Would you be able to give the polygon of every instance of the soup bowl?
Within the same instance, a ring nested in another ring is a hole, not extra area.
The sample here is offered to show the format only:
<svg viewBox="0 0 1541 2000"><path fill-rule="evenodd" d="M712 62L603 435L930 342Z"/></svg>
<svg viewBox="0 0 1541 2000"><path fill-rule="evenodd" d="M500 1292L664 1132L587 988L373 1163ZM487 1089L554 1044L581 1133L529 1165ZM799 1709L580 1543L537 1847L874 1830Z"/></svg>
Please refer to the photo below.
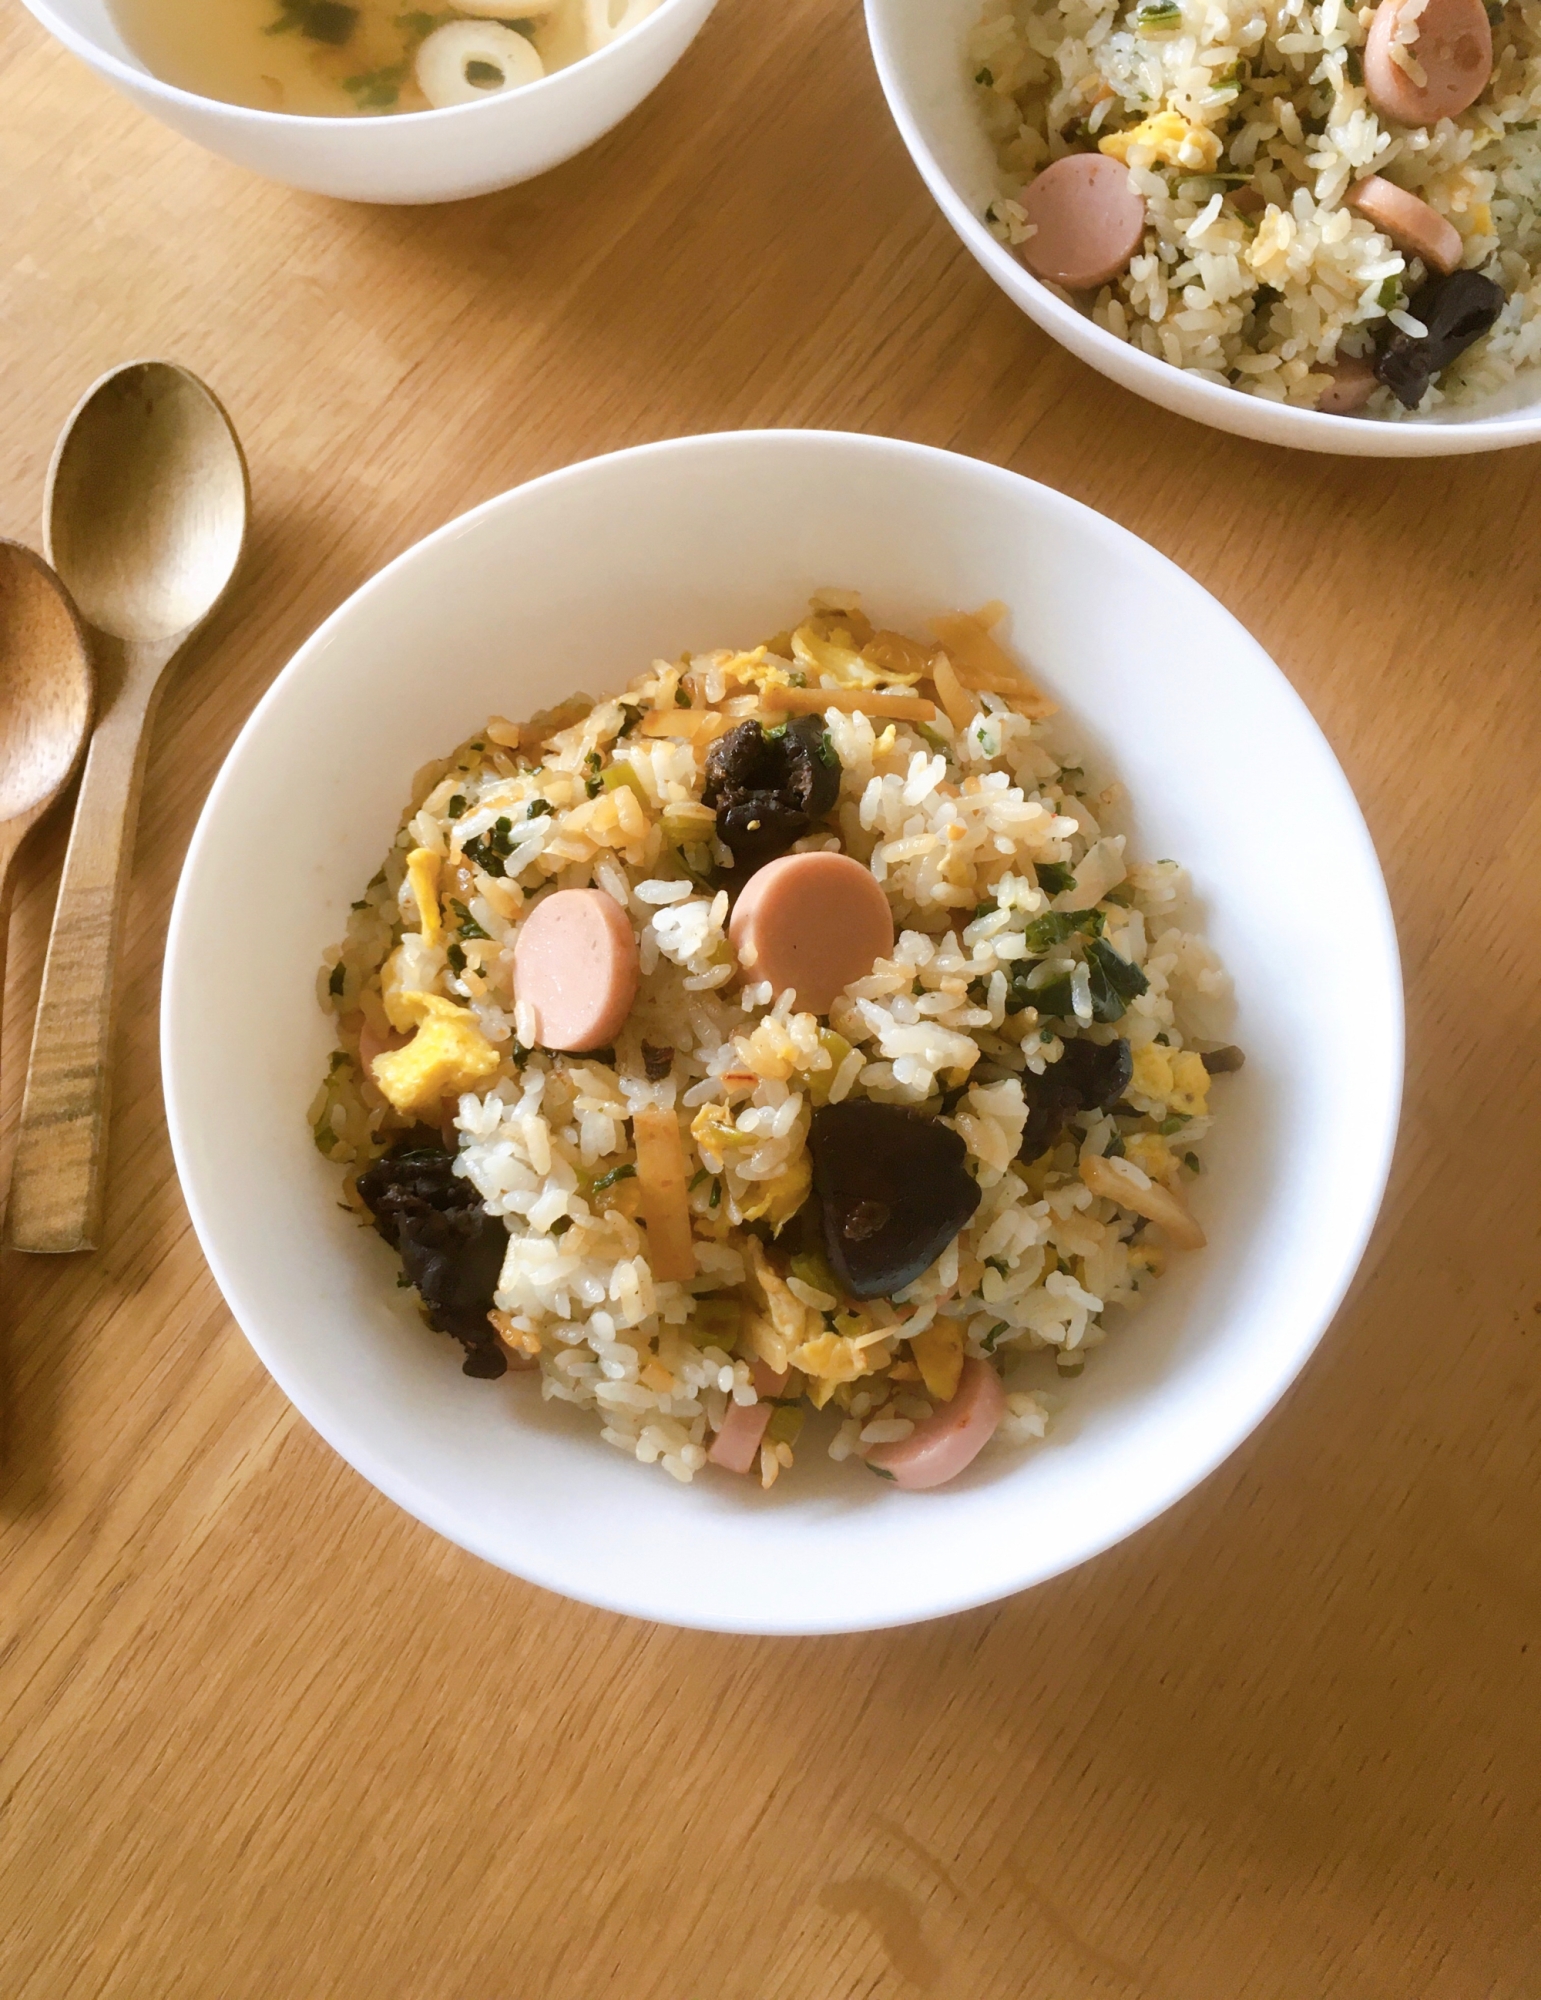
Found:
<svg viewBox="0 0 1541 2000"><path fill-rule="evenodd" d="M394 204L432 203L480 195L531 179L587 148L633 111L678 61L714 7L716 0L663 0L654 13L600 50L532 84L445 109L372 116L314 117L259 110L196 94L152 75L125 40L107 0L24 0L39 23L106 80L162 122L223 158L304 191L358 201Z"/></svg>
<svg viewBox="0 0 1541 2000"><path fill-rule="evenodd" d="M676 1624L765 1634L895 1625L985 1602L1050 1577L1128 1535L1190 1489L1258 1424L1309 1357L1356 1267L1383 1189L1400 1102L1402 1016L1396 947L1380 873L1362 818L1328 745L1280 672L1216 600L1133 535L1056 492L979 461L888 439L790 431L683 438L589 461L502 495L434 533L366 584L298 651L243 728L201 816L176 899L164 975L162 1052L168 1118L183 1189L203 1248L235 1317L278 1383L319 1432L374 1485L432 1528L505 1569L582 1601ZM1189 863L1205 931L1233 974L1244 1067L1228 1084L1195 1200L1210 1246L1175 1263L1142 1310L1116 1319L1039 1445L990 1447L960 1480L931 1493L907 1492L829 1457L812 1426L774 1489L708 1467L687 1487L605 1444L591 1415L541 1398L538 1375L467 1380L456 1344L423 1328L378 1237L339 1203L340 1172L316 1151L306 1115L334 1039L315 997L321 956L390 843L415 769L500 714L518 718L574 692L615 690L657 658L763 638L826 586L860 589L874 620L918 631L937 609L1003 600L1011 644L1063 705L1093 781L1127 785L1135 852Z"/></svg>
<svg viewBox="0 0 1541 2000"><path fill-rule="evenodd" d="M1035 278L987 228L983 214L999 190L993 151L972 104L966 46L983 0L866 0L866 20L877 73L897 127L931 195L969 252L1019 308L1069 351L1114 381L1161 406L1221 430L1293 448L1370 457L1424 457L1496 450L1541 440L1541 367L1523 374L1484 402L1396 421L1330 415L1264 400L1171 366L1101 328L1064 297Z"/></svg>

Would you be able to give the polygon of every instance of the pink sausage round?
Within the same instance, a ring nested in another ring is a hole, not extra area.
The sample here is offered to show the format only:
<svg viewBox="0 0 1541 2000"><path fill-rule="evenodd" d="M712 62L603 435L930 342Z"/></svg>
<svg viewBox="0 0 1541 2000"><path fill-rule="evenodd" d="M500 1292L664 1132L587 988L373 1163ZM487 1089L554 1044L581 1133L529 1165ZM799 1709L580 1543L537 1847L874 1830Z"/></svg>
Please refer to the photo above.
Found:
<svg viewBox="0 0 1541 2000"><path fill-rule="evenodd" d="M1336 361L1329 371L1333 379L1319 397L1316 406L1323 414L1352 415L1364 408L1379 385L1370 357L1345 357Z"/></svg>
<svg viewBox="0 0 1541 2000"><path fill-rule="evenodd" d="M537 1042L544 1047L576 1052L608 1046L623 1025L636 998L640 977L638 946L629 919L612 897L600 890L561 890L539 901L520 929L515 947L514 979L516 1000L527 1002L534 1011Z"/></svg>
<svg viewBox="0 0 1541 2000"><path fill-rule="evenodd" d="M950 1401L937 1407L930 1418L918 1422L910 1436L896 1442L875 1446L866 1453L866 1463L890 1475L897 1485L914 1491L938 1487L958 1475L972 1462L997 1429L1005 1410L1005 1393L999 1376L989 1362L972 1356L965 1361L957 1390Z"/></svg>
<svg viewBox="0 0 1541 2000"><path fill-rule="evenodd" d="M1462 238L1452 223L1418 196L1375 174L1356 183L1346 198L1346 205L1367 219L1405 253L1418 256L1432 269L1446 275L1460 267L1464 249Z"/></svg>
<svg viewBox="0 0 1541 2000"><path fill-rule="evenodd" d="M771 1399L780 1394L788 1379L787 1372L773 1373L762 1360L752 1363L751 1374L759 1401L749 1406L729 1402L723 1422L706 1454L709 1461L735 1473L746 1474L754 1468L774 1407Z"/></svg>
<svg viewBox="0 0 1541 2000"><path fill-rule="evenodd" d="M1046 167L1024 190L1019 200L1036 232L1017 248L1020 259L1034 275L1074 290L1093 289L1123 273L1142 240L1146 217L1145 199L1133 187L1126 166L1101 153L1077 153L1063 157Z"/></svg>
<svg viewBox="0 0 1541 2000"><path fill-rule="evenodd" d="M1483 0L1429 0L1416 21L1417 36L1405 49L1427 79L1421 86L1391 58L1403 0L1382 0L1371 21L1363 53L1365 87L1373 107L1383 118L1406 125L1425 126L1457 116L1477 101L1493 70L1492 33Z"/></svg>
<svg viewBox="0 0 1541 2000"><path fill-rule="evenodd" d="M851 857L829 851L783 856L755 872L740 895L729 923L729 937L748 983L770 982L774 993L794 988L799 1009L823 1015L846 986L871 972L875 960L893 952L894 924L886 895L869 870Z"/></svg>

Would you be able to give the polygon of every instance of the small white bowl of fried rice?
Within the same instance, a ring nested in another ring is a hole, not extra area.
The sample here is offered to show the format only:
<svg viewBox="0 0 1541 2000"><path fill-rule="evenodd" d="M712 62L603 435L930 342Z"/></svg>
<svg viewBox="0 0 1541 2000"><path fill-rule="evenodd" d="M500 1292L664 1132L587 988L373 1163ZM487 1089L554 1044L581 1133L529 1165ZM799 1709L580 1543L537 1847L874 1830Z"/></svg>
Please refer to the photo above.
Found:
<svg viewBox="0 0 1541 2000"><path fill-rule="evenodd" d="M1369 834L1329 747L1282 675L1213 597L1132 535L1056 492L975 460L890 439L779 430L672 440L573 466L487 502L407 551L342 605L280 674L232 748L193 838L167 942L162 1050L170 1136L195 1229L233 1315L304 1417L369 1481L425 1524L505 1570L586 1603L675 1625L764 1634L859 1630L920 1620L994 1600L1057 1574L1134 1532L1205 1478L1271 1410L1323 1336L1362 1255L1388 1173L1402 1084L1402 994L1393 925ZM793 853L840 847L884 884L896 945L816 1019L749 983L726 940L727 805L712 835L691 757L776 703L824 715L841 791ZM826 1297L830 1270L796 1233L812 1107L864 1097L941 1129L973 1178L977 1210L922 1274L887 1296ZM524 1045L510 970L520 925L558 890L611 896L640 940L641 992L610 1048L576 1056ZM494 1344L429 1328L357 1189L383 1155L439 1168L501 1245ZM880 1473L953 1406L961 1366L987 1382L999 1430L956 1478L925 1491ZM382 1028L381 980L445 1028L453 1062L479 1051L426 1132L381 1092L427 1043ZM667 1277L642 1120L686 1150L695 1277ZM1028 1144L1023 1116L1075 1044L1119 1084ZM764 1442L737 1474L712 1444L766 1399ZM386 1057L359 1058L367 1021Z"/></svg>
<svg viewBox="0 0 1541 2000"><path fill-rule="evenodd" d="M1461 118L1415 129L1377 123L1360 66L1369 12L1314 0L1292 10L1196 0L1087 0L1066 12L1035 0L865 0L870 46L889 108L923 181L962 242L1001 289L1050 336L1105 376L1169 410L1226 431L1288 447L1357 456L1420 457L1491 451L1541 440L1541 276L1534 222L1541 195L1541 113L1529 18L1512 9L1493 86ZM1496 327L1443 371L1413 410L1380 387L1363 414L1330 414L1316 407L1340 361L1351 376L1395 330L1428 331L1407 310L1431 271L1343 204L1357 180L1381 172L1415 187L1459 227L1466 270L1486 273L1505 302ZM1148 210L1143 245L1126 272L1097 289L1073 293L1039 280L1016 254L1032 231L1020 197L1048 157L1106 145L1110 134L1157 113L1195 145L1172 160L1136 155ZM1061 137L1063 119L1084 115L1085 130ZM1239 183L1252 205L1244 214L1231 204ZM1198 108L1191 126L1169 107ZM1326 131L1310 107L1327 104Z"/></svg>

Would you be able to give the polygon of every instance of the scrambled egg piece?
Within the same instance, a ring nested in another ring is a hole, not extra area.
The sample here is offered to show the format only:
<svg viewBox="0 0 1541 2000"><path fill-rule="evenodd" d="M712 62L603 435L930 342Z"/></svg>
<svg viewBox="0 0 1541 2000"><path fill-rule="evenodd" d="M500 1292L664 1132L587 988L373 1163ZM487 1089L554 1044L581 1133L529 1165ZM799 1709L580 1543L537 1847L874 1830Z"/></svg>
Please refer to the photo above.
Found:
<svg viewBox="0 0 1541 2000"><path fill-rule="evenodd" d="M1205 1115L1210 1078L1201 1057L1194 1051L1174 1051L1156 1042L1134 1051L1131 1090L1146 1099L1164 1104L1171 1110L1188 1117Z"/></svg>
<svg viewBox="0 0 1541 2000"><path fill-rule="evenodd" d="M763 1220L770 1222L777 1233L796 1214L808 1197L812 1183L811 1163L806 1148L778 1175L760 1184L761 1199L742 1211L744 1222Z"/></svg>
<svg viewBox="0 0 1541 2000"><path fill-rule="evenodd" d="M416 1033L405 1047L376 1056L370 1066L375 1082L394 1108L409 1115L429 1113L446 1097L472 1089L496 1070L501 1057L482 1034L471 1011L435 994L420 993L397 996L401 1012L411 1011L417 1022Z"/></svg>
<svg viewBox="0 0 1541 2000"><path fill-rule="evenodd" d="M754 1139L737 1128L731 1107L721 1103L707 1103L700 1108L690 1127L691 1135L702 1152L722 1160L733 1150L754 1145Z"/></svg>
<svg viewBox="0 0 1541 2000"><path fill-rule="evenodd" d="M809 1377L808 1394L815 1407L822 1408L837 1385L854 1381L875 1370L866 1348L856 1340L833 1333L823 1332L804 1342L790 1356L792 1365L804 1371Z"/></svg>
<svg viewBox="0 0 1541 2000"><path fill-rule="evenodd" d="M419 847L410 852L407 862L407 879L419 912L421 934L426 945L435 946L443 941L443 927L437 892L441 864L440 857L428 849Z"/></svg>
<svg viewBox="0 0 1541 2000"><path fill-rule="evenodd" d="M1142 1170L1151 1180L1169 1184L1175 1182L1178 1170L1177 1161L1166 1141L1157 1134L1140 1133L1129 1136L1125 1142L1125 1157Z"/></svg>
<svg viewBox="0 0 1541 2000"><path fill-rule="evenodd" d="M1221 151L1219 137L1209 130L1191 124L1175 110L1165 109L1127 130L1110 134L1099 140L1099 151L1127 165L1130 147L1137 145L1150 149L1156 162L1200 172L1213 171Z"/></svg>
<svg viewBox="0 0 1541 2000"><path fill-rule="evenodd" d="M910 1340L911 1352L927 1391L937 1402L948 1402L956 1395L964 1358L964 1327L960 1321L940 1319Z"/></svg>

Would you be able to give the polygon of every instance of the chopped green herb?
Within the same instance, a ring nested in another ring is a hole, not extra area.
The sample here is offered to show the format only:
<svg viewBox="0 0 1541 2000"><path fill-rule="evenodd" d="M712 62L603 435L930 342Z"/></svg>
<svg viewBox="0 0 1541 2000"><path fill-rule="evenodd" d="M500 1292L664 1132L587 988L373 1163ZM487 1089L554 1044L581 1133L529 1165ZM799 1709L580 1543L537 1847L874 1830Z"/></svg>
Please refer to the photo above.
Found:
<svg viewBox="0 0 1541 2000"><path fill-rule="evenodd" d="M1362 52L1356 48L1349 48L1346 52L1345 71L1349 81L1357 87L1363 87L1364 77Z"/></svg>
<svg viewBox="0 0 1541 2000"><path fill-rule="evenodd" d="M677 707L688 708L692 705L689 691L678 685L675 690L674 700Z"/></svg>
<svg viewBox="0 0 1541 2000"><path fill-rule="evenodd" d="M1165 1032L1157 1032L1153 1038L1153 1040L1156 1044L1164 1046L1170 1046L1170 1038Z"/></svg>
<svg viewBox="0 0 1541 2000"><path fill-rule="evenodd" d="M1183 25L1182 9L1177 0L1145 0L1136 10L1135 21L1136 32L1149 37L1167 36L1179 33Z"/></svg>
<svg viewBox="0 0 1541 2000"><path fill-rule="evenodd" d="M1094 938L1086 945L1086 959L1089 973L1093 1018L1102 1022L1111 1022L1122 1018L1130 1001L1148 991L1148 981L1140 969L1118 953L1102 938Z"/></svg>
<svg viewBox="0 0 1541 2000"><path fill-rule="evenodd" d="M1072 977L1068 972L1053 979L1032 991L1031 999L1041 1015L1057 1018L1069 1018L1074 1012Z"/></svg>
<svg viewBox="0 0 1541 2000"><path fill-rule="evenodd" d="M490 939L490 934L477 923L463 903L451 897L448 901L448 907L457 913L459 934L461 938L466 940L481 939Z"/></svg>
<svg viewBox="0 0 1541 2000"><path fill-rule="evenodd" d="M863 1460L867 1470L874 1475L891 1483L895 1483L895 1474L881 1467L874 1465L868 1460Z"/></svg>
<svg viewBox="0 0 1541 2000"><path fill-rule="evenodd" d="M995 1271L1004 1279L1009 1276L1009 1265L1006 1259L1002 1257L992 1257L984 1260L986 1267Z"/></svg>
<svg viewBox="0 0 1541 2000"><path fill-rule="evenodd" d="M982 902L975 907L972 921L978 921L994 913L999 906L992 900Z"/></svg>
<svg viewBox="0 0 1541 2000"><path fill-rule="evenodd" d="M516 1068L522 1070L528 1061L532 1051L521 1043L516 1040L511 1043L510 1050L510 1059Z"/></svg>
<svg viewBox="0 0 1541 2000"><path fill-rule="evenodd" d="M604 1191L622 1180L636 1176L636 1168L634 1164L624 1163L610 1170L596 1179L592 1185L592 1193L598 1193Z"/></svg>
<svg viewBox="0 0 1541 2000"><path fill-rule="evenodd" d="M485 835L464 842L463 853L482 871L492 877L501 878L506 875L505 862L514 845L512 819L501 815ZM528 816L534 816L533 809Z"/></svg>
<svg viewBox="0 0 1541 2000"><path fill-rule="evenodd" d="M478 59L473 59L465 63L463 73L468 83L479 88L499 88L507 81L504 71L494 64Z"/></svg>
<svg viewBox="0 0 1541 2000"><path fill-rule="evenodd" d="M1391 275L1383 281L1377 292L1377 302L1387 313L1395 309L1402 295L1401 279L1396 275Z"/></svg>
<svg viewBox="0 0 1541 2000"><path fill-rule="evenodd" d="M329 1062L329 1074L334 1074L340 1069L349 1065L350 1059L345 1051L338 1050L333 1052Z"/></svg>
<svg viewBox="0 0 1541 2000"><path fill-rule="evenodd" d="M1115 1131L1105 1150L1105 1157L1124 1157L1126 1153L1126 1146L1122 1134Z"/></svg>
<svg viewBox="0 0 1541 2000"><path fill-rule="evenodd" d="M331 996L338 997L343 994L346 978L346 970L344 964L340 961L332 970L328 982L328 991Z"/></svg>
<svg viewBox="0 0 1541 2000"><path fill-rule="evenodd" d="M445 817L452 821L457 820L464 814L467 802L464 796L457 794L450 799L446 808Z"/></svg>
<svg viewBox="0 0 1541 2000"><path fill-rule="evenodd" d="M1038 885L1047 895L1054 896L1064 893L1074 884L1074 870L1067 864L1039 862L1035 866Z"/></svg>
<svg viewBox="0 0 1541 2000"><path fill-rule="evenodd" d="M1188 1151L1182 1156L1185 1165L1196 1175L1202 1172L1201 1164L1197 1155L1193 1151Z"/></svg>
<svg viewBox="0 0 1541 2000"><path fill-rule="evenodd" d="M542 797L538 797L527 803L525 817L526 822L544 816L554 816L555 809L550 801Z"/></svg>
<svg viewBox="0 0 1541 2000"><path fill-rule="evenodd" d="M697 1186L710 1178L708 1170L701 1168L692 1178L689 1184L688 1192L693 1192Z"/></svg>
<svg viewBox="0 0 1541 2000"><path fill-rule="evenodd" d="M464 972L467 963L465 953L461 945L457 942L451 942L446 949L446 960L452 970L458 975Z"/></svg>
<svg viewBox="0 0 1541 2000"><path fill-rule="evenodd" d="M1030 952L1039 957L1078 933L1093 937L1101 937L1105 923L1104 914L1096 908L1071 912L1049 912L1033 920L1027 925L1024 935Z"/></svg>
<svg viewBox="0 0 1541 2000"><path fill-rule="evenodd" d="M992 201L987 208L984 214L984 218L987 224L994 224L999 220L995 205Z"/></svg>
<svg viewBox="0 0 1541 2000"><path fill-rule="evenodd" d="M1173 1113L1161 1122L1157 1129L1161 1136L1169 1137L1180 1131L1187 1123L1191 1122L1191 1116Z"/></svg>
<svg viewBox="0 0 1541 2000"><path fill-rule="evenodd" d="M1004 1322L997 1322L984 1337L981 1344L985 1352L994 1354L1000 1336L1009 1331L1008 1323Z"/></svg>
<svg viewBox="0 0 1541 2000"><path fill-rule="evenodd" d="M343 86L354 99L359 108L366 111L390 109L397 103L401 84L405 81L409 66L406 61L344 79Z"/></svg>
<svg viewBox="0 0 1541 2000"><path fill-rule="evenodd" d="M721 1195L721 1183L719 1179L714 1178L712 1182L711 1191L709 1199L709 1207L714 1209L719 1206Z"/></svg>
<svg viewBox="0 0 1541 2000"><path fill-rule="evenodd" d="M992 71L987 67L983 67L974 75L976 84L986 87L993 86L994 80Z"/></svg>

